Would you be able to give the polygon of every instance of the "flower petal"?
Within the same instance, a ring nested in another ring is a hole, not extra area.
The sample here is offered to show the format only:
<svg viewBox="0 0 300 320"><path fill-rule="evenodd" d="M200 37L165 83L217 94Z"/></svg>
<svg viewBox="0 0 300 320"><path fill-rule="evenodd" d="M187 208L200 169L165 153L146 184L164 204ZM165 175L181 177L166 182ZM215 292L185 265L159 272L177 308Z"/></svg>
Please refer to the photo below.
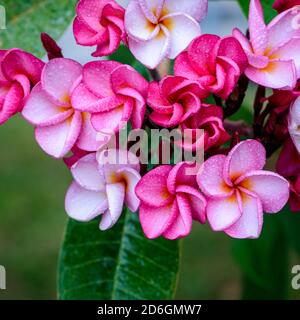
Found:
<svg viewBox="0 0 300 320"><path fill-rule="evenodd" d="M261 232L263 223L263 214L262 207L261 203L259 199L244 193L241 195L242 201L242 206L243 208L242 215L238 221L236 222L225 231L231 237L240 239L249 238L255 239L258 238Z"/></svg>
<svg viewBox="0 0 300 320"><path fill-rule="evenodd" d="M256 83L263 86L275 89L287 89L291 90L295 87L297 79L297 73L295 65L293 61L291 60L286 61L282 60L273 60L269 62L267 68L259 69L251 67L247 68L245 72L246 76L251 80Z"/></svg>
<svg viewBox="0 0 300 320"><path fill-rule="evenodd" d="M71 90L75 83L81 75L82 71L82 66L74 60L62 58L51 59L43 69L42 78L42 86L44 90L58 101L63 103L67 103L70 96Z"/></svg>
<svg viewBox="0 0 300 320"><path fill-rule="evenodd" d="M289 39L300 36L299 22L298 13L297 9L292 8L285 11L278 15L269 23L268 28L268 37L269 47L274 49L280 46L285 43Z"/></svg>
<svg viewBox="0 0 300 320"><path fill-rule="evenodd" d="M146 40L153 39L158 33L160 29L158 25L152 23L145 15L138 1L131 1L125 12L125 28L128 35L136 40L140 40L144 41Z"/></svg>
<svg viewBox="0 0 300 320"><path fill-rule="evenodd" d="M36 126L48 126L60 123L64 121L72 115L73 111L70 107L69 109L57 106L56 102L52 100L50 96L45 92L40 83L33 88L33 89L22 111L22 115L27 121Z"/></svg>
<svg viewBox="0 0 300 320"><path fill-rule="evenodd" d="M187 236L191 231L192 227L192 213L188 198L183 194L178 194L175 203L177 203L178 209L178 213L176 216L176 218L163 234L164 237L170 240L173 240Z"/></svg>
<svg viewBox="0 0 300 320"><path fill-rule="evenodd" d="M208 6L208 1L206 0L190 0L186 1L170 0L166 0L164 6L165 9L170 13L184 13L191 16L199 22L204 19L207 14Z"/></svg>
<svg viewBox="0 0 300 320"><path fill-rule="evenodd" d="M151 69L153 69L157 67L165 57L169 55L170 49L170 36L168 30L162 26L160 31L156 37L147 41L138 41L133 39L129 37L128 41L129 47L131 51L136 58L138 60L146 66Z"/></svg>
<svg viewBox="0 0 300 320"><path fill-rule="evenodd" d="M220 197L222 198L230 196L235 191L224 181L223 174L223 170L225 163L226 156L222 155L217 155L212 157L211 157L205 161L201 168L197 177L197 181L199 186L203 193L209 197Z"/></svg>
<svg viewBox="0 0 300 320"><path fill-rule="evenodd" d="M45 64L42 61L31 54L23 51L19 49L12 49L7 51L3 58L1 65L2 71L7 80L14 81L19 74L27 76L30 81L33 85L40 81L42 70Z"/></svg>
<svg viewBox="0 0 300 320"><path fill-rule="evenodd" d="M96 151L101 147L106 144L106 141L101 141L98 137L98 133L94 128L92 125L91 120L91 115L88 113L82 113L82 128L80 134L76 143L79 149L87 151Z"/></svg>
<svg viewBox="0 0 300 320"><path fill-rule="evenodd" d="M140 204L140 201L137 196L135 190L136 187L141 178L140 174L135 170L131 168L123 168L125 169L120 169L117 174L121 174L124 178L126 183L126 187L125 202L128 207L130 211L135 212L137 211Z"/></svg>
<svg viewBox="0 0 300 320"><path fill-rule="evenodd" d="M108 205L108 209L104 214L101 220L100 226L100 230L104 231L112 227L118 220L122 213L123 209L124 202L125 196L125 188L124 184L120 183L116 183L114 184L110 184L106 185L106 190Z"/></svg>
<svg viewBox="0 0 300 320"><path fill-rule="evenodd" d="M66 195L65 204L65 208L68 215L72 218L78 221L82 221L84 222L89 221L93 219L100 214L104 212L107 208L107 201L106 196L104 192L98 192L92 191L85 189L79 185L74 181L69 188Z"/></svg>
<svg viewBox="0 0 300 320"><path fill-rule="evenodd" d="M74 112L76 113L72 117L61 123L52 126L42 127L36 127L35 133L36 139L42 149L47 153L52 156L56 158L61 158L65 156L69 152L76 142L78 138L81 129L82 123L81 113Z"/></svg>
<svg viewBox="0 0 300 320"><path fill-rule="evenodd" d="M96 153L92 153L83 157L71 167L71 172L75 181L82 187L88 190L95 191L105 191L105 181L104 177L103 172L99 171L98 164L96 157Z"/></svg>
<svg viewBox="0 0 300 320"><path fill-rule="evenodd" d="M226 198L219 199L215 198L208 199L206 211L208 220L211 226L214 231L222 231L228 228L240 218L242 214L240 206L240 202L241 202L240 198L239 193L236 193Z"/></svg>
<svg viewBox="0 0 300 320"><path fill-rule="evenodd" d="M165 206L156 208L148 206L142 202L139 211L139 215L142 228L147 238L154 239L162 235L167 229L175 220L178 214L178 207L176 201L174 201Z"/></svg>
<svg viewBox="0 0 300 320"><path fill-rule="evenodd" d="M286 43L270 53L270 55L283 60L292 60L295 64L297 74L297 78L299 78L300 76L300 37L298 38L293 38L291 39Z"/></svg>
<svg viewBox="0 0 300 320"><path fill-rule="evenodd" d="M259 0L251 0L250 2L249 13L249 28L251 43L255 53L262 56L267 48L268 42L268 34L266 25L264 21L263 11L262 6Z"/></svg>
<svg viewBox="0 0 300 320"><path fill-rule="evenodd" d="M252 171L240 178L236 183L243 187L251 192L255 193L260 200L262 204L263 210L264 212L273 213L279 212L283 208L287 202L289 198L289 185L288 181L279 175L275 173L267 171Z"/></svg>
<svg viewBox="0 0 300 320"><path fill-rule="evenodd" d="M141 200L142 204L153 207L160 207L165 206L172 202L174 198L168 191L167 186L167 179L171 170L173 166L165 165L152 170L145 175L139 182L137 186L135 191L139 199Z"/></svg>
<svg viewBox="0 0 300 320"><path fill-rule="evenodd" d="M168 55L169 59L173 59L177 57L179 53L186 49L192 40L201 34L201 31L199 23L191 17L185 14L181 13L173 13L163 17L162 21L168 29L170 34L170 40L171 44L170 51Z"/></svg>
<svg viewBox="0 0 300 320"><path fill-rule="evenodd" d="M245 140L236 145L230 152L227 157L224 164L224 179L229 185L242 175L254 170L260 170L264 167L266 160L266 152L262 144L254 140Z"/></svg>

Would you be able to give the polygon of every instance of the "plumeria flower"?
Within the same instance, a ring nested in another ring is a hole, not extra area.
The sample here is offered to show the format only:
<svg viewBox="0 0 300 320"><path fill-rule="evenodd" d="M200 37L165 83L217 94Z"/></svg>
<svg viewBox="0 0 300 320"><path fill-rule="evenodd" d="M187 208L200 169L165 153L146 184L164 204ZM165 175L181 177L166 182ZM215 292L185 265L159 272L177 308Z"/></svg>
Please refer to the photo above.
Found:
<svg viewBox="0 0 300 320"><path fill-rule="evenodd" d="M90 120L90 115L74 109L71 101L74 89L80 80L82 75L82 66L78 63L72 60L63 58L58 58L50 61L43 70L41 80L33 89L26 103L22 112L23 117L36 127L35 132L36 140L44 151L50 155L57 158L63 157L75 146L86 151L97 151L101 143L97 141L97 133L92 126Z"/></svg>
<svg viewBox="0 0 300 320"><path fill-rule="evenodd" d="M28 96L32 87L38 82L40 81L41 74L44 64L41 60L30 54L19 49L12 49L10 50L0 50L0 124L2 124L15 114L21 111L24 105L24 101Z"/></svg>
<svg viewBox="0 0 300 320"><path fill-rule="evenodd" d="M93 153L85 156L72 166L71 170L74 180L68 190L65 201L65 206L67 214L75 220L84 222L92 220L101 214L100 230L106 230L112 227L118 220L121 214L125 203L132 212L137 211L139 206L139 200L136 196L135 191L135 187L140 179L139 168L139 161L133 154L123 150L109 149L111 150L105 150L97 154ZM117 160L111 164L109 160Z"/></svg>
<svg viewBox="0 0 300 320"><path fill-rule="evenodd" d="M147 102L148 104L153 110L149 118L155 123L166 128L170 127L174 127L183 122L191 116L199 111L201 107L201 102L200 97L205 95L205 94L197 82L186 79L182 77L168 76L159 83L153 82L150 84Z"/></svg>
<svg viewBox="0 0 300 320"><path fill-rule="evenodd" d="M125 39L124 22L124 16L125 10L113 0L80 0L77 5L76 11L77 15L74 21L73 30L75 38L78 44L85 46L97 46L96 50L92 55L96 57L110 55L118 48L122 39Z"/></svg>
<svg viewBox="0 0 300 320"><path fill-rule="evenodd" d="M205 213L206 200L198 190L196 180L196 176L189 172L194 165L181 162L174 167L170 165L161 166L149 172L141 179L136 188L136 193L141 202L139 213L141 225L146 236L151 239L161 236L171 240L186 236L191 232L193 218L201 223L205 223L206 218Z"/></svg>
<svg viewBox="0 0 300 320"><path fill-rule="evenodd" d="M131 51L137 59L149 68L156 68L164 58L174 59L178 54L184 50L193 39L201 33L199 22L207 15L207 0L132 0L127 7L125 14L125 27L128 37L128 44Z"/></svg>
<svg viewBox="0 0 300 320"><path fill-rule="evenodd" d="M176 59L174 69L175 75L185 77L191 80L197 80L202 88L206 92L206 96L208 96L212 93L224 99L226 99L232 92L242 74L248 65L247 57L238 41L232 37L221 38L215 35L205 34L193 40L186 51L180 54Z"/></svg>
<svg viewBox="0 0 300 320"><path fill-rule="evenodd" d="M293 142L299 153L300 153L300 97L298 97L290 107L288 125L288 129Z"/></svg>
<svg viewBox="0 0 300 320"><path fill-rule="evenodd" d="M259 0L251 0L249 12L249 23L250 41L237 29L233 30L233 35L239 40L245 51L248 57L250 67L246 69L245 73L248 78L254 82L263 86L276 89L292 89L295 87L297 80L300 76L300 28L295 25L295 21L296 14L293 8L283 12L266 25L264 21L262 6Z"/></svg>
<svg viewBox="0 0 300 320"><path fill-rule="evenodd" d="M212 105L203 104L201 110L197 113L186 119L180 126L181 130L186 137L182 146L185 149L192 150L194 151L198 148L202 147L206 150L218 147L222 145L226 142L231 138L229 134L225 131L223 123L223 113L222 108L218 106ZM203 135L197 136L197 130L203 130Z"/></svg>
<svg viewBox="0 0 300 320"><path fill-rule="evenodd" d="M140 74L131 67L127 65L123 65L114 61L98 61L86 64L83 69L83 75L82 80L75 90L72 96L72 102L77 110L92 113L91 121L93 126L97 131L106 132L117 132L121 130L124 125L130 120L134 129L141 128L144 118L146 107L146 102L149 84Z"/></svg>
<svg viewBox="0 0 300 320"><path fill-rule="evenodd" d="M207 217L211 226L214 231L223 231L233 238L258 238L261 232L263 223L263 212L274 213L279 212L284 206L288 200L289 196L289 183L284 178L277 174L272 172L262 170L266 161L266 153L264 147L258 142L254 140L246 140L236 145L230 152L227 157L223 155L217 155L210 158L204 162L203 167L197 178L199 186L202 191L207 197L208 201L207 208Z"/></svg>

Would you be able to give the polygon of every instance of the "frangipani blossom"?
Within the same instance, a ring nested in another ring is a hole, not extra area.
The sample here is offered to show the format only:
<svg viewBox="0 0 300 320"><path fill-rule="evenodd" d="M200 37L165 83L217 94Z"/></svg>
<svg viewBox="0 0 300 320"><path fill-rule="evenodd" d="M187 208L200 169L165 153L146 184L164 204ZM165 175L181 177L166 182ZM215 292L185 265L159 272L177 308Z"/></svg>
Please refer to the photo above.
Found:
<svg viewBox="0 0 300 320"><path fill-rule="evenodd" d="M13 115L22 110L25 100L28 96L32 87L38 82L40 81L41 73L45 63L32 55L19 49L12 49L10 50L0 50L0 125L7 121Z"/></svg>
<svg viewBox="0 0 300 320"><path fill-rule="evenodd" d="M96 57L110 55L119 47L121 40L125 38L124 27L124 16L125 10L113 0L80 0L77 5L76 11L77 15L74 21L73 30L75 38L78 44L85 46L97 46L96 50L92 55Z"/></svg>
<svg viewBox="0 0 300 320"><path fill-rule="evenodd" d="M241 75L248 65L247 58L239 42L234 37L229 37L221 38L215 35L205 34L193 40L186 51L180 54L176 59L174 69L175 75L185 77L191 80L198 81L202 89L206 94L207 97L212 93L224 99L226 99L231 94Z"/></svg>
<svg viewBox="0 0 300 320"><path fill-rule="evenodd" d="M72 60L63 58L58 58L50 61L43 70L41 80L33 89L26 103L22 112L23 117L36 127L35 132L36 140L44 151L54 157L59 158L64 157L75 145L86 151L97 151L101 143L97 141L97 133L92 126L90 120L90 114L81 112L75 109L71 102L74 89L82 77L82 66L78 63Z"/></svg>
<svg viewBox="0 0 300 320"><path fill-rule="evenodd" d="M188 80L182 77L177 76L168 76L159 83L153 82L150 84L147 102L148 104L153 110L149 118L155 123L166 128L170 127L174 127L183 122L191 116L199 111L201 107L201 102L200 97L206 95L196 81Z"/></svg>
<svg viewBox="0 0 300 320"><path fill-rule="evenodd" d="M289 114L288 125L288 129L293 142L295 146L299 153L300 153L300 97L298 97L291 106L290 109Z"/></svg>
<svg viewBox="0 0 300 320"><path fill-rule="evenodd" d="M82 80L72 94L72 103L76 109L84 112L88 112L92 113L91 121L93 126L97 131L106 132L118 132L130 119L132 124L133 128L141 128L144 118L146 107L146 101L149 84L138 72L131 67L114 61L98 61L89 63L84 66Z"/></svg>
<svg viewBox="0 0 300 320"><path fill-rule="evenodd" d="M65 206L67 214L75 220L84 222L92 220L101 214L100 230L106 230L112 227L118 220L121 214L125 203L132 212L136 212L139 206L139 201L135 193L135 187L140 179L139 168L139 160L132 154L124 150L117 150L112 149L103 151L98 154L94 153L85 156L72 166L71 170L74 180L68 190L65 201ZM111 164L107 161L108 157L112 157L118 160L115 164Z"/></svg>
<svg viewBox="0 0 300 320"><path fill-rule="evenodd" d="M287 180L275 173L262 170L266 161L266 153L264 147L258 142L254 140L246 140L236 145L230 152L227 157L224 155L217 155L206 160L197 178L200 189L206 195L208 200L206 213L209 223L214 231L223 231L233 238L258 238L261 232L263 223L263 212L274 213L279 212L284 206L288 200L289 196L289 184Z"/></svg>
<svg viewBox="0 0 300 320"><path fill-rule="evenodd" d="M264 21L262 6L259 0L251 0L249 12L249 23L250 41L237 29L233 30L233 35L239 40L245 51L248 57L250 67L246 69L245 73L248 78L258 84L267 87L277 89L292 89L295 87L297 80L300 76L300 28L295 23L296 11L292 8L276 16L267 26Z"/></svg>
<svg viewBox="0 0 300 320"><path fill-rule="evenodd" d="M191 41L201 33L199 22L207 15L207 0L132 0L127 7L125 14L125 27L128 37L128 44L131 51L138 60L151 69L157 67L164 58L168 58L173 59L188 46Z"/></svg>
<svg viewBox="0 0 300 320"><path fill-rule="evenodd" d="M136 194L141 201L140 210L140 220L144 233L148 238L153 239L162 236L171 240L186 236L191 232L193 218L201 223L205 223L206 218L205 211L206 201L202 194L198 191L196 179L196 175L191 175L189 171L193 170L194 165L188 164L183 162L178 164L174 167L170 165L166 165L158 167L145 175L138 184L136 188Z"/></svg>
<svg viewBox="0 0 300 320"><path fill-rule="evenodd" d="M203 104L201 110L187 119L180 125L180 129L182 130L183 134L190 137L190 139L186 139L182 146L184 149L193 150L193 151L202 146L206 150L218 147L222 145L230 139L230 135L225 131L223 123L223 112L222 108L218 106L212 105ZM203 137L197 137L196 131L200 129L203 130Z"/></svg>

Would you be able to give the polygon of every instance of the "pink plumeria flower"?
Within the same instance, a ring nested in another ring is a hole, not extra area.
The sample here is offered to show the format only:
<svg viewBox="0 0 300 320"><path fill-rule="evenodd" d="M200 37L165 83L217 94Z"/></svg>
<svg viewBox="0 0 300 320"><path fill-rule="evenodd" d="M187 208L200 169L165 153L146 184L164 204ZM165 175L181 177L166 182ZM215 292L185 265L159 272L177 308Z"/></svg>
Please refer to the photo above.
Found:
<svg viewBox="0 0 300 320"><path fill-rule="evenodd" d="M11 117L22 110L25 100L28 96L32 87L38 82L40 81L41 74L44 64L41 60L30 54L19 49L13 49L9 50L0 50L0 125L7 121Z"/></svg>
<svg viewBox="0 0 300 320"><path fill-rule="evenodd" d="M224 99L226 99L232 92L238 81L248 64L247 58L242 47L236 39L232 37L221 38L215 35L205 34L193 40L186 51L180 54L176 59L174 69L175 75L185 77L189 79L198 81L203 90L206 92L206 96L208 96L212 93Z"/></svg>
<svg viewBox="0 0 300 320"><path fill-rule="evenodd" d="M207 15L207 0L132 0L127 7L125 14L125 27L128 37L128 44L131 51L138 60L151 69L157 67L164 58L174 59L178 54L184 50L193 39L201 33L199 22Z"/></svg>
<svg viewBox="0 0 300 320"><path fill-rule="evenodd" d="M297 18L293 8L283 12L274 19L267 26L264 21L262 6L259 0L251 0L249 12L249 23L250 41L237 29L233 30L233 35L239 40L245 51L248 57L250 67L246 69L245 73L248 78L258 84L267 87L277 89L292 89L295 87L297 80L300 76L300 28L295 25L295 17Z"/></svg>
<svg viewBox="0 0 300 320"><path fill-rule="evenodd" d="M142 227L145 234L148 238L153 239L162 236L171 240L186 236L190 233L192 226L192 220L194 219L204 224L206 219L205 212L206 200L198 190L195 175L189 175L191 169L193 165L185 163L179 163L174 167L170 165L161 166L151 171L144 176L138 184L136 188L136 193L141 202L139 213Z"/></svg>
<svg viewBox="0 0 300 320"><path fill-rule="evenodd" d="M23 117L36 127L35 132L36 140L44 151L53 157L60 158L65 156L75 145L79 148L86 151L97 151L101 144L97 140L97 133L92 126L90 120L90 115L74 109L71 101L74 89L80 80L82 75L82 66L73 60L62 58L50 60L43 70L41 80L33 89L26 103L22 112Z"/></svg>
<svg viewBox="0 0 300 320"><path fill-rule="evenodd" d="M290 108L288 122L288 129L293 142L299 153L300 153L300 97L298 97L291 106Z"/></svg>
<svg viewBox="0 0 300 320"><path fill-rule="evenodd" d="M205 161L197 179L200 188L207 197L208 201L207 208L207 217L211 226L214 231L223 231L233 238L258 238L261 232L263 223L263 212L274 213L279 212L287 202L289 197L289 183L282 177L275 173L262 170L266 161L266 153L264 147L258 142L254 140L246 140L236 145L230 152L227 157L223 155L214 156Z"/></svg>
<svg viewBox="0 0 300 320"><path fill-rule="evenodd" d="M186 79L182 77L168 76L159 83L153 82L150 84L147 102L149 106L154 110L149 117L153 122L163 127L174 127L181 123L200 110L201 106L201 102L200 97L204 95L203 91L197 82Z"/></svg>
<svg viewBox="0 0 300 320"><path fill-rule="evenodd" d="M72 98L72 104L79 110L92 113L91 121L93 126L97 131L106 132L118 132L130 119L134 129L141 128L144 118L146 107L145 101L147 96L149 84L140 74L131 67L127 65L123 65L114 61L98 61L86 64L83 69L83 74L82 81L74 91Z"/></svg>
<svg viewBox="0 0 300 320"><path fill-rule="evenodd" d="M222 108L218 106L212 105L203 104L201 110L199 112L185 120L179 127L186 136L186 138L182 146L185 149L191 150L195 151L197 148L203 147L205 151L213 147L215 148L221 146L231 138L229 134L225 131L223 123L223 113ZM203 130L203 136L197 137L197 130ZM189 137L190 135L190 139L186 139Z"/></svg>
<svg viewBox="0 0 300 320"><path fill-rule="evenodd" d="M139 160L132 154L124 150L117 150L112 149L103 151L99 154L93 153L85 156L72 166L71 171L74 179L66 195L65 204L66 211L69 216L75 220L84 222L92 220L98 216L102 215L100 226L100 230L106 230L112 227L118 220L121 214L125 203L132 212L137 211L140 203L135 193L135 187L140 179L139 168ZM118 159L114 165L105 160L110 157Z"/></svg>
<svg viewBox="0 0 300 320"><path fill-rule="evenodd" d="M75 38L78 44L85 46L97 46L96 50L92 55L96 57L110 55L118 48L122 39L124 39L125 34L124 29L124 16L125 10L113 0L80 0L77 5L76 11L77 15L74 21L73 30Z"/></svg>

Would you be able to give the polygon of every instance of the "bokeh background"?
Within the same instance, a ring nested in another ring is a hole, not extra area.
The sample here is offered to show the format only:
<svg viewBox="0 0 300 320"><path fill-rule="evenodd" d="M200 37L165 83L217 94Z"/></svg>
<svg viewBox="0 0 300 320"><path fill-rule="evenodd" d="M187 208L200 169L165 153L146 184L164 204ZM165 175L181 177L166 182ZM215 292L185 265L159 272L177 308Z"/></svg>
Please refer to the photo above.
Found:
<svg viewBox="0 0 300 320"><path fill-rule="evenodd" d="M64 211L64 196L71 179L69 172L63 163L50 158L38 147L34 139L33 130L19 115L0 128L0 265L6 266L7 274L7 291L0 291L0 299L56 299L56 275L59 250L63 236L66 220L66 215ZM192 233L183 243L181 270L176 298L181 299L239 299L242 294L241 284L243 279L238 266L232 255L233 241L225 235L211 232L208 227L195 225ZM236 1L209 1L209 15L202 25L203 32L221 35L231 34L232 27L236 26L246 31L247 23ZM76 59L83 63L91 60L90 49L76 47L70 26L59 41L65 56ZM300 298L300 293L291 289L289 284L291 275L287 275L286 280L290 298ZM292 252L287 252L291 257L289 270L293 264L300 264L300 259ZM243 111L243 116L251 114L251 106L246 102ZM253 92L251 88L247 101L251 101ZM272 275L272 266L268 266Z"/></svg>

